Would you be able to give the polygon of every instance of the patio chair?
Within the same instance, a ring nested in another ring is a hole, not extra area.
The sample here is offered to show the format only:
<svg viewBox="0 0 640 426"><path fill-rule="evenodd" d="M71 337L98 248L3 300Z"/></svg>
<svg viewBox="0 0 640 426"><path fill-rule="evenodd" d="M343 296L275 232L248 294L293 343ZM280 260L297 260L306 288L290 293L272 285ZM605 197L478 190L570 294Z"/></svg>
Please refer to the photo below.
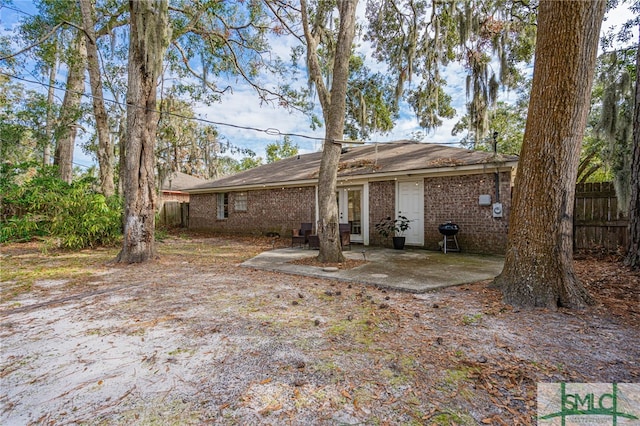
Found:
<svg viewBox="0 0 640 426"><path fill-rule="evenodd" d="M301 223L300 229L292 229L292 247L297 244L303 248L309 241L309 237L312 232L312 223Z"/></svg>
<svg viewBox="0 0 640 426"><path fill-rule="evenodd" d="M309 235L308 241L309 247L309 249L318 249L320 248L320 244L319 237L318 235Z"/></svg>
<svg viewBox="0 0 640 426"><path fill-rule="evenodd" d="M351 225L347 223L343 224L339 224L339 230L341 245L342 249L344 250L346 246L349 246L349 250L351 250L351 243L350 239L351 231Z"/></svg>

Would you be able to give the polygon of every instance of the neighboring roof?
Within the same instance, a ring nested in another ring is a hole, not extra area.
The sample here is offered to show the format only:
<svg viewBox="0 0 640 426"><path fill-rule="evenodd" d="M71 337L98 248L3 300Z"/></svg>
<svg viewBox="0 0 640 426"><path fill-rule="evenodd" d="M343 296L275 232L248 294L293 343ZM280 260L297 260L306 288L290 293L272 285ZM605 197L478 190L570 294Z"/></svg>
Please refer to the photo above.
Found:
<svg viewBox="0 0 640 426"><path fill-rule="evenodd" d="M204 181L200 178L180 172L170 172L164 179L161 188L164 191L181 191L187 188L202 184Z"/></svg>
<svg viewBox="0 0 640 426"><path fill-rule="evenodd" d="M461 170L470 168L475 169L491 166L496 167L514 167L518 160L518 156L509 156L446 146L435 144L405 141L370 144L348 148L341 154L338 173L338 178L351 177L376 177L395 174L424 173L447 169ZM188 192L207 192L211 190L238 187L270 186L288 184L310 184L317 181L322 152L295 156L229 176L204 183L187 189Z"/></svg>

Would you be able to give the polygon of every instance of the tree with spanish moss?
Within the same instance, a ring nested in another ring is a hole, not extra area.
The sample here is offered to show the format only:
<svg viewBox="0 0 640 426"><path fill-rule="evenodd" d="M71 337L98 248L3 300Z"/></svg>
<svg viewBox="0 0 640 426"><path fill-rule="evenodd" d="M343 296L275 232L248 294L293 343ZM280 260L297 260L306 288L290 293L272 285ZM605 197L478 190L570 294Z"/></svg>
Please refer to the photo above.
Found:
<svg viewBox="0 0 640 426"><path fill-rule="evenodd" d="M319 260L323 262L341 262L344 258L340 247L338 209L335 194L337 186L337 173L342 145L350 143L345 137L356 139L366 138L373 132L385 133L390 131L397 116L397 106L393 102L391 78L371 71L365 64L364 57L355 53L354 44L357 29L356 14L357 0L314 1L300 0L300 9L290 4L277 3L278 7L272 6L272 10L288 33L299 40L301 44L293 49L293 59L305 55L309 85L317 96L322 112L322 119L311 117L312 126L325 125L325 135L318 181L319 220L317 230L320 240ZM299 94L307 93L298 89Z"/></svg>
<svg viewBox="0 0 640 426"><path fill-rule="evenodd" d="M337 33L331 33L328 29L333 17L334 6L331 2L317 1L314 9L310 8L307 0L301 0L301 15L306 45L306 55L310 81L316 89L321 106L325 125L325 138L318 180L319 220L316 228L320 241L320 252L317 258L323 262L340 262L344 260L340 244L338 221L338 210L335 198L337 187L337 172L344 134L347 86L349 71L349 64L356 27L356 12L357 0L337 0L335 5L337 9L338 19ZM328 87L324 76L321 52L322 43L326 46L329 40L333 48L324 69L331 76Z"/></svg>
<svg viewBox="0 0 640 426"><path fill-rule="evenodd" d="M158 115L156 109L157 83L162 70L163 58L170 39L170 32L168 22L168 0L140 1L130 0L130 32L127 103L126 154L126 167L124 187L125 203L123 246L117 258L118 263L137 263L149 260L155 255L155 216L156 210L155 165L155 143Z"/></svg>
<svg viewBox="0 0 640 426"><path fill-rule="evenodd" d="M502 0L456 0L443 2L426 0L369 0L367 6L368 29L366 34L373 47L373 58L388 65L389 72L397 83L395 93L396 100L406 99L413 109L422 127L429 131L441 126L444 118L453 118L456 112L451 105L451 98L445 92L446 82L442 68L452 64L461 64L466 71L467 119L465 123L474 147L478 146L491 133L489 127L490 110L495 108L500 88L515 89L524 82L525 75L519 65L530 63L535 45L537 2L506 2Z"/></svg>

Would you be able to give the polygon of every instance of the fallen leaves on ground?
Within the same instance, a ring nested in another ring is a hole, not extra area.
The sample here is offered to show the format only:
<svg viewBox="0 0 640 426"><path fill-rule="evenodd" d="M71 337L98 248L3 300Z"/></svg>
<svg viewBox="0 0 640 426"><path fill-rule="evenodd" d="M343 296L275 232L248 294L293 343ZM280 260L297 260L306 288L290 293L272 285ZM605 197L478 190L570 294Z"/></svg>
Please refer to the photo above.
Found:
<svg viewBox="0 0 640 426"><path fill-rule="evenodd" d="M599 303L583 310L519 310L503 303L499 292L483 282L417 295L350 283L239 268L238 263L262 251L287 244L287 240L258 237L235 238L185 233L168 237L158 245L159 259L144 265L117 265L104 262L105 251L88 251L71 281L41 271L49 265L57 271L73 258L62 252L43 253L37 244L3 246L3 285L0 367L0 424L54 423L59 424L340 424L535 425L537 382L637 382L640 378L640 318L637 313L640 276L612 259L588 256L575 260L576 271Z"/></svg>
<svg viewBox="0 0 640 426"><path fill-rule="evenodd" d="M332 267L336 267L340 269L351 269L362 265L367 263L367 261L355 259L351 259L345 258L344 262L321 262L315 257L306 257L294 260L287 263L308 266L312 266L320 268Z"/></svg>

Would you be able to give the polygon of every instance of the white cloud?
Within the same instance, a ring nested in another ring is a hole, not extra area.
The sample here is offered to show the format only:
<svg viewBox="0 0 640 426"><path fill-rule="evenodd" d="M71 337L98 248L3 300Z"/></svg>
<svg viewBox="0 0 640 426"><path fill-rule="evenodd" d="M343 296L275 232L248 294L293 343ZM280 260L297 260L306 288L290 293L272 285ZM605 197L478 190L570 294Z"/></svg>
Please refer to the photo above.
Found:
<svg viewBox="0 0 640 426"><path fill-rule="evenodd" d="M310 119L299 112L290 113L285 109L266 104L261 105L256 93L253 89L245 87L234 91L233 95L225 97L221 103L208 106L200 106L195 111L204 116L207 120L233 125L217 125L219 132L234 145L251 149L259 156L265 157L264 149L267 144L283 140L283 136L277 134L291 133L320 138L324 136L323 128L313 131L310 127ZM293 143L298 145L301 152L313 152L319 150L321 142L299 137L292 137ZM232 126L250 127L261 131L238 128ZM271 134L265 133L269 129Z"/></svg>
<svg viewBox="0 0 640 426"><path fill-rule="evenodd" d="M261 105L255 92L247 86L242 84L240 79L233 79L230 83L234 90L232 95L224 95L220 103L209 106L194 105L196 112L206 119L211 121L261 129L276 129L282 133L291 133L320 138L324 137L324 128L311 130L309 118L298 112L290 113L286 110L268 105ZM455 118L446 120L440 128L426 135L425 140L431 142L450 143L456 141L460 138L451 136L451 129L465 112L466 97L465 88L466 71L460 66L452 64L441 71L447 83L445 90L452 98L452 103L458 114ZM267 144L282 140L282 136L272 135L262 132L242 129L218 125L218 131L234 145L251 149L264 158L264 149ZM394 128L389 134L383 135L378 134L372 135L371 140L386 141L410 138L413 133L421 130L411 108L404 103L400 116ZM272 39L271 50L265 55L280 58L287 63L290 59L291 47L299 42L292 37L274 37ZM610 12L602 26L604 32L612 26L618 27L632 16L628 6L624 5L614 11ZM300 147L301 152L314 152L321 148L321 142L299 137L292 137L292 141ZM15 25L17 18L10 10L0 8L0 22L5 28L11 24ZM76 148L75 158L78 163L93 164L94 160ZM13 2L17 7L37 13L30 1L20 0ZM366 57L371 58L371 48L363 41L359 39L360 49ZM386 71L386 65L372 62L369 65L371 69L382 72ZM365 2L361 1L358 7L358 15L361 21L364 19ZM504 99L515 99L514 95L506 92L500 96ZM272 88L278 84L276 80L265 80ZM301 74L299 84L306 84L305 80L306 76ZM321 117L320 109L316 107L317 115ZM5 34L12 32L3 28ZM633 40L637 40L637 29Z"/></svg>

